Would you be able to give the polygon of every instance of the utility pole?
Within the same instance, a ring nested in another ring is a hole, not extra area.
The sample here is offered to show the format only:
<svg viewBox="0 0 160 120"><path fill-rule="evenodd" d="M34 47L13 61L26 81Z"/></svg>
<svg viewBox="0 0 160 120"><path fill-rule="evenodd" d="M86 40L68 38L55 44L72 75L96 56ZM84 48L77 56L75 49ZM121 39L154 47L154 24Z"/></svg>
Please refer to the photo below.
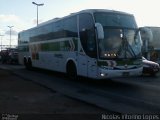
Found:
<svg viewBox="0 0 160 120"><path fill-rule="evenodd" d="M0 35L1 37L1 52L2 50L2 39L4 35Z"/></svg>
<svg viewBox="0 0 160 120"><path fill-rule="evenodd" d="M11 31L12 27L15 27L13 26L8 26L10 29L10 49L11 47Z"/></svg>
<svg viewBox="0 0 160 120"><path fill-rule="evenodd" d="M34 2L31 3L37 6L37 27L38 25L38 8L39 6L43 6L45 4L41 3L43 4L38 4Z"/></svg>

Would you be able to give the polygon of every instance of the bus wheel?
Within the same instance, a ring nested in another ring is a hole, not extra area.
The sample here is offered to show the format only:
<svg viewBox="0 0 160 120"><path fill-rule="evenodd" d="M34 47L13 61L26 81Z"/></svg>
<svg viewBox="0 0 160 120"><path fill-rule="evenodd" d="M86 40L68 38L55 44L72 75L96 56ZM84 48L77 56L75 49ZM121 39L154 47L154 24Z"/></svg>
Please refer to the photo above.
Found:
<svg viewBox="0 0 160 120"><path fill-rule="evenodd" d="M28 58L27 67L28 70L31 70L32 68L32 63L31 58Z"/></svg>
<svg viewBox="0 0 160 120"><path fill-rule="evenodd" d="M27 59L25 57L24 60L23 60L25 68L27 68Z"/></svg>
<svg viewBox="0 0 160 120"><path fill-rule="evenodd" d="M66 71L67 69L67 75L69 78L69 79L73 80L77 80L77 70L75 65L72 61L68 62L67 67Z"/></svg>

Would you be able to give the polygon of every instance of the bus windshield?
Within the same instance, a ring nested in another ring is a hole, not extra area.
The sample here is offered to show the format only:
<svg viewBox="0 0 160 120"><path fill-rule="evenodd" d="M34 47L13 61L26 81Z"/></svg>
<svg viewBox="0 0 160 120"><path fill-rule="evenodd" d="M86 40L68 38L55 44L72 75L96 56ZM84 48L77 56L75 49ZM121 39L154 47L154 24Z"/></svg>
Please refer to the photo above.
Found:
<svg viewBox="0 0 160 120"><path fill-rule="evenodd" d="M94 14L95 18L95 21L102 24L104 31L104 39L99 41L99 55L101 59L118 58L136 58L141 56L141 39L134 17L130 15L129 15L110 13L99 12Z"/></svg>

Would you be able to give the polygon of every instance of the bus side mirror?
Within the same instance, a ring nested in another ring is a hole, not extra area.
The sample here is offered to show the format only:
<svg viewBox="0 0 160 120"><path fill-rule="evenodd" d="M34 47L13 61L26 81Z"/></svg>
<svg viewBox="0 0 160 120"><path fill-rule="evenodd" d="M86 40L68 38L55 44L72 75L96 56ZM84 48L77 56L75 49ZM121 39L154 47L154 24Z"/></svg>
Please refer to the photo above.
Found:
<svg viewBox="0 0 160 120"><path fill-rule="evenodd" d="M104 33L103 26L99 23L95 23L95 26L97 31L97 35L98 39L104 39Z"/></svg>

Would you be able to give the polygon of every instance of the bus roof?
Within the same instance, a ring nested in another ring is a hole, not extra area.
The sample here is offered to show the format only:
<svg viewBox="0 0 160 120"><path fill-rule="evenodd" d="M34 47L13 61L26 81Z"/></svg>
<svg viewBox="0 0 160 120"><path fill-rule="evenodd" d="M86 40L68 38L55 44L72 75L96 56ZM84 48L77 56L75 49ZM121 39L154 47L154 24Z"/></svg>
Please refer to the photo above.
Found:
<svg viewBox="0 0 160 120"><path fill-rule="evenodd" d="M83 13L91 13L92 14L96 12L102 12L115 13L129 15L133 15L125 12L123 12L114 10L102 9L85 9L87 10L82 10L78 12L74 13L72 13L69 15L65 16L61 18L54 18L52 19L39 24L38 26L28 29L27 30L32 30L30 29L38 28L44 25L46 25L50 23L58 21L62 19L76 15ZM26 30L22 30L24 31L20 31L22 32L26 31Z"/></svg>

